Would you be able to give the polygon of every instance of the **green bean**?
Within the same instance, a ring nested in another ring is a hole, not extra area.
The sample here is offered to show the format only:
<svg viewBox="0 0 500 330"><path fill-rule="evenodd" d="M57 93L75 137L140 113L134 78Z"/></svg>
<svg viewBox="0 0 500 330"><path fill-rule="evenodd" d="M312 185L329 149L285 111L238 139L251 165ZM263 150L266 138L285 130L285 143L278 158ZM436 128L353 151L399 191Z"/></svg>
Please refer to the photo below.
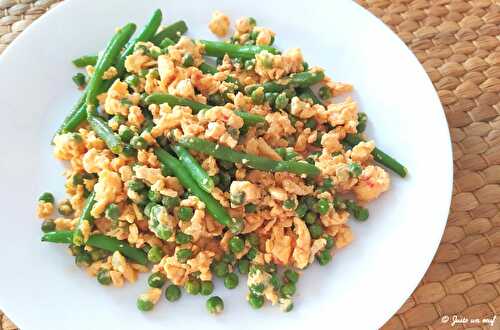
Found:
<svg viewBox="0 0 500 330"><path fill-rule="evenodd" d="M155 148L154 151L160 162L171 169L184 187L191 193L198 197L203 202L204 202L208 211L216 221L226 226L231 227L234 221L229 215L225 208L207 192L199 187L194 179L190 176L189 172L185 169L180 161L161 148Z"/></svg>
<svg viewBox="0 0 500 330"><path fill-rule="evenodd" d="M206 192L211 193L215 185L212 179L193 156L192 156L188 150L181 146L177 145L171 147L177 155L179 159L184 166L189 172L192 177L200 187L206 191Z"/></svg>
<svg viewBox="0 0 500 330"><path fill-rule="evenodd" d="M176 42L180 39L180 36L186 33L188 29L187 25L186 25L185 21L181 20L180 20L166 27L155 35L152 39L151 41L156 45L160 45L162 41L166 38L168 38Z"/></svg>
<svg viewBox="0 0 500 330"><path fill-rule="evenodd" d="M85 243L83 233L84 223L87 222L90 227L93 225L94 219L92 215L91 216L91 211L95 203L95 192L93 191L87 198L87 199L78 222L73 232L73 236L72 241L74 245L80 246Z"/></svg>
<svg viewBox="0 0 500 330"><path fill-rule="evenodd" d="M96 64L98 59L98 56L94 55L86 55L82 56L73 60L72 62L76 67L81 68L85 67L88 65L92 65L92 66Z"/></svg>
<svg viewBox="0 0 500 330"><path fill-rule="evenodd" d="M306 88L299 88L298 91L299 97L303 99L309 99L315 104L322 104L322 102L314 93L309 87L304 87Z"/></svg>
<svg viewBox="0 0 500 330"><path fill-rule="evenodd" d="M277 54L280 52L276 48L268 46L242 45L231 44L217 41L199 40L205 47L205 53L207 56L218 57L222 57L226 54L232 58L239 58L247 60L252 59L256 56L255 55L265 50L273 54Z"/></svg>
<svg viewBox="0 0 500 330"><path fill-rule="evenodd" d="M111 237L101 234L92 234L86 243L87 245L112 252L118 251L130 259L143 265L147 264L147 260L146 253L142 250L129 246L125 241L121 241L113 237ZM41 241L44 242L59 243L68 244L72 243L73 235L73 231L53 231L43 235Z"/></svg>
<svg viewBox="0 0 500 330"><path fill-rule="evenodd" d="M211 106L206 104L199 103L191 100L177 97L172 95L160 93L154 93L146 98L146 102L148 105L153 104L157 104L168 103L172 107L177 105L190 107L195 114L203 110L211 108ZM243 119L245 124L249 126L254 125L258 123L265 122L265 118L259 115L251 114L241 111L235 111L235 113Z"/></svg>
<svg viewBox="0 0 500 330"><path fill-rule="evenodd" d="M98 116L94 114L88 114L87 119L90 125L95 132L100 138L104 140L109 149L116 154L120 154L123 150L123 144L119 137L116 135L114 133L104 120Z"/></svg>
<svg viewBox="0 0 500 330"><path fill-rule="evenodd" d="M95 107L97 104L97 96L101 90L101 87L103 83L102 77L105 71L115 62L119 55L121 50L125 45L135 31L136 25L132 23L129 23L118 31L108 44L102 56L100 56L95 68L95 71L88 85L86 96L86 100L87 106L91 106Z"/></svg>
<svg viewBox="0 0 500 330"><path fill-rule="evenodd" d="M230 148L205 140L193 137L187 137L179 139L179 144L189 149L211 155L216 158L219 159L234 163L241 163L250 167L261 170L275 172L280 172L284 171L299 174L306 174L310 176L316 176L320 174L320 170L313 165L304 162L290 161L278 161L249 154L238 152Z"/></svg>
<svg viewBox="0 0 500 330"><path fill-rule="evenodd" d="M371 152L374 157L375 161L385 166L393 171L403 178L407 176L408 172L407 168L396 160L381 150L376 148ZM358 135L353 134L349 134L345 137L344 141L352 147L363 141Z"/></svg>
<svg viewBox="0 0 500 330"><path fill-rule="evenodd" d="M291 74L290 76L281 79L277 81L270 81L262 84L258 84L250 85L245 88L245 92L248 96L259 87L263 87L265 92L269 92L278 93L282 92L290 88L303 88L308 87L320 82L324 79L324 71L317 71L315 72L303 72Z"/></svg>
<svg viewBox="0 0 500 330"><path fill-rule="evenodd" d="M175 44L175 42L171 39L167 37L165 38L161 42L159 46L162 49L164 49Z"/></svg>

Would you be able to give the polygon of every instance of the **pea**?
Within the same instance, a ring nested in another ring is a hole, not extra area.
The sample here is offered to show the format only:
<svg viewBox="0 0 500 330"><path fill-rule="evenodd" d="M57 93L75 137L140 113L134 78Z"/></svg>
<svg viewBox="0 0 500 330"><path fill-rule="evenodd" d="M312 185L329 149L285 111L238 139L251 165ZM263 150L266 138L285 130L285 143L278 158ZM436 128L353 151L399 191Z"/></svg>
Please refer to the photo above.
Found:
<svg viewBox="0 0 500 330"><path fill-rule="evenodd" d="M149 261L155 264L160 262L164 255L164 253L161 248L158 247L158 246L154 246L148 251L147 256Z"/></svg>
<svg viewBox="0 0 500 330"><path fill-rule="evenodd" d="M366 113L361 112L359 113L358 114L358 124L356 128L356 129L358 133L362 133L365 131L367 123L368 118Z"/></svg>
<svg viewBox="0 0 500 330"><path fill-rule="evenodd" d="M265 100L264 89L263 87L259 87L251 93L251 97L252 101L255 105L259 105L264 103Z"/></svg>
<svg viewBox="0 0 500 330"><path fill-rule="evenodd" d="M326 249L330 249L334 247L335 242L334 238L330 236L325 236L326 243L325 247Z"/></svg>
<svg viewBox="0 0 500 330"><path fill-rule="evenodd" d="M352 177L358 177L361 175L362 171L362 166L357 163L352 162L354 163L349 163L348 166L349 172Z"/></svg>
<svg viewBox="0 0 500 330"><path fill-rule="evenodd" d="M167 278L166 277L163 273L159 272L154 272L156 273L151 274L148 279L148 285L153 288L162 288L166 282Z"/></svg>
<svg viewBox="0 0 500 330"><path fill-rule="evenodd" d="M263 292L265 288L265 285L261 283L257 284L254 284L249 287L251 293L258 295L263 295Z"/></svg>
<svg viewBox="0 0 500 330"><path fill-rule="evenodd" d="M285 109L288 104L289 100L285 93L281 93L276 97L275 104L275 108L279 110L281 110Z"/></svg>
<svg viewBox="0 0 500 330"><path fill-rule="evenodd" d="M194 212L192 208L190 207L180 207L178 210L178 216L179 220L184 221L190 221L193 216Z"/></svg>
<svg viewBox="0 0 500 330"><path fill-rule="evenodd" d="M164 196L162 199L162 204L166 207L167 211L171 210L172 209L180 204L180 200L178 196L172 197L168 196Z"/></svg>
<svg viewBox="0 0 500 330"><path fill-rule="evenodd" d="M292 210L293 209L296 207L296 203L294 199L288 198L290 199L285 200L283 204L283 207L286 209Z"/></svg>
<svg viewBox="0 0 500 330"><path fill-rule="evenodd" d="M149 144L143 137L139 136L136 135L131 138L130 143L132 147L138 150L145 149L149 146Z"/></svg>
<svg viewBox="0 0 500 330"><path fill-rule="evenodd" d="M303 219L306 214L308 210L307 206L306 204L301 202L298 206L295 211L297 216L302 219Z"/></svg>
<svg viewBox="0 0 500 330"><path fill-rule="evenodd" d="M228 227L233 234L238 234L243 230L245 223L244 225L244 220L241 218L231 218L231 222L228 226Z"/></svg>
<svg viewBox="0 0 500 330"><path fill-rule="evenodd" d="M281 295L285 297L285 298L289 298L294 295L296 291L296 287L294 283L290 282L281 287L280 291Z"/></svg>
<svg viewBox="0 0 500 330"><path fill-rule="evenodd" d="M112 220L118 220L118 219L120 215L120 209L118 205L114 203L112 203L108 205L105 210L105 217Z"/></svg>
<svg viewBox="0 0 500 330"><path fill-rule="evenodd" d="M41 194L38 199L39 202L51 203L53 204L55 200L53 194L49 192L45 192Z"/></svg>
<svg viewBox="0 0 500 330"><path fill-rule="evenodd" d="M290 304L289 302L283 310L282 308L283 312L287 312L286 313L291 311L292 310L293 310L294 305L291 301Z"/></svg>
<svg viewBox="0 0 500 330"><path fill-rule="evenodd" d="M268 273L275 273L277 270L277 265L275 263L271 262L272 263L266 263L264 266L264 270Z"/></svg>
<svg viewBox="0 0 500 330"><path fill-rule="evenodd" d="M73 81L79 89L83 89L85 87L86 83L86 78L84 74L80 72L78 73L76 73L72 78Z"/></svg>
<svg viewBox="0 0 500 330"><path fill-rule="evenodd" d="M127 144L125 144L123 148L122 154L127 157L136 157L137 155L137 150L132 147L131 145Z"/></svg>
<svg viewBox="0 0 500 330"><path fill-rule="evenodd" d="M309 230L310 234L313 239L316 239L322 236L323 232L323 229L321 225L317 223L313 224L312 223L309 227Z"/></svg>
<svg viewBox="0 0 500 330"><path fill-rule="evenodd" d="M255 309L260 309L264 304L264 297L260 295L257 295L253 293L250 293L248 297L248 301L251 307Z"/></svg>
<svg viewBox="0 0 500 330"><path fill-rule="evenodd" d="M112 282L109 272L110 271L104 268L102 268L97 272L96 277L97 281L102 285L104 285L106 286L111 284Z"/></svg>
<svg viewBox="0 0 500 330"><path fill-rule="evenodd" d="M330 254L329 250L326 249L317 254L316 258L318 261L321 266L328 264L331 261L332 257Z"/></svg>
<svg viewBox="0 0 500 330"><path fill-rule="evenodd" d="M369 212L368 209L362 207L358 207L353 214L356 219L360 221L365 221L367 220L369 216Z"/></svg>
<svg viewBox="0 0 500 330"><path fill-rule="evenodd" d="M214 275L219 278L223 278L228 274L229 270L228 265L226 262L220 261L218 262L216 262L213 268Z"/></svg>
<svg viewBox="0 0 500 330"><path fill-rule="evenodd" d="M84 183L82 174L78 173L75 173L72 178L72 182L73 186L82 185Z"/></svg>
<svg viewBox="0 0 500 330"><path fill-rule="evenodd" d="M162 53L161 49L157 48L152 48L148 51L148 55L154 59L156 60Z"/></svg>
<svg viewBox="0 0 500 330"><path fill-rule="evenodd" d="M133 191L136 192L140 192L146 188L145 184L141 181L137 179L134 179L128 182L128 188Z"/></svg>
<svg viewBox="0 0 500 330"><path fill-rule="evenodd" d="M226 263L229 264L234 264L236 262L236 258L234 254L235 253L229 252L224 254L221 260Z"/></svg>
<svg viewBox="0 0 500 330"><path fill-rule="evenodd" d="M259 244L259 238L257 234L255 233L249 233L248 235L247 233L246 239L251 246L253 247L257 247Z"/></svg>
<svg viewBox="0 0 500 330"><path fill-rule="evenodd" d="M179 287L177 285L171 284L166 288L165 295L166 299L170 302L174 302L180 299L181 295L181 291Z"/></svg>
<svg viewBox="0 0 500 330"><path fill-rule="evenodd" d="M244 208L246 213L252 213L256 212L257 208L257 206L255 204L249 203L244 206Z"/></svg>
<svg viewBox="0 0 500 330"><path fill-rule="evenodd" d="M222 312L224 308L224 304L222 299L218 296L213 296L209 298L206 303L206 307L209 313L214 314L218 314Z"/></svg>
<svg viewBox="0 0 500 330"><path fill-rule="evenodd" d="M314 118L310 118L306 120L305 125L306 128L311 128L309 129L314 130L317 126L317 122Z"/></svg>
<svg viewBox="0 0 500 330"><path fill-rule="evenodd" d="M138 76L134 75L130 75L125 78L125 82L130 86L135 87L137 87L139 83L139 79Z"/></svg>
<svg viewBox="0 0 500 330"><path fill-rule="evenodd" d="M88 267L91 265L92 261L91 255L87 252L83 252L77 255L76 254L75 261L76 265L82 267Z"/></svg>
<svg viewBox="0 0 500 330"><path fill-rule="evenodd" d="M317 219L317 217L316 213L312 212L313 211L308 211L305 216L304 219L304 220L306 223L311 225L315 223Z"/></svg>
<svg viewBox="0 0 500 330"><path fill-rule="evenodd" d="M176 257L179 262L184 263L189 259L190 259L192 255L192 251L189 249L181 249L176 252Z"/></svg>
<svg viewBox="0 0 500 330"><path fill-rule="evenodd" d="M225 104L225 100L223 96L219 93L215 93L208 96L207 102L210 104L214 105L221 106Z"/></svg>
<svg viewBox="0 0 500 330"><path fill-rule="evenodd" d="M92 261L96 261L101 260L109 256L109 255L108 251L102 250L104 249L94 248L93 250L89 252L91 257Z"/></svg>
<svg viewBox="0 0 500 330"><path fill-rule="evenodd" d="M248 274L249 272L250 264L249 260L245 259L240 259L237 264L238 272L239 270L240 274Z"/></svg>
<svg viewBox="0 0 500 330"><path fill-rule="evenodd" d="M333 189L333 183L332 179L328 178L325 178L320 188L320 192L321 190L322 192L330 190L332 187Z"/></svg>
<svg viewBox="0 0 500 330"><path fill-rule="evenodd" d="M238 253L244 250L245 244L243 239L237 236L235 236L231 238L229 242L229 246L230 250L234 253Z"/></svg>
<svg viewBox="0 0 500 330"><path fill-rule="evenodd" d="M200 292L201 288L201 284L200 280L196 279L193 278L188 280L185 285L186 292L192 295L198 295Z"/></svg>
<svg viewBox="0 0 500 330"><path fill-rule="evenodd" d="M207 296L213 293L214 288L213 283L212 281L201 281L200 295Z"/></svg>
<svg viewBox="0 0 500 330"><path fill-rule="evenodd" d="M322 215L324 215L328 212L330 208L330 204L328 200L326 199L321 199L315 203L313 209L314 207L314 211Z"/></svg>
<svg viewBox="0 0 500 330"><path fill-rule="evenodd" d="M319 90L318 93L321 99L324 100L330 99L332 96L331 90L327 87L326 86L322 86Z"/></svg>
<svg viewBox="0 0 500 330"><path fill-rule="evenodd" d="M146 217L150 218L151 216L151 210L154 206L159 205L153 202L149 202L148 205L147 203L143 210L144 215L146 215Z"/></svg>
<svg viewBox="0 0 500 330"><path fill-rule="evenodd" d="M220 182L218 186L221 190L225 191L229 190L232 180L231 176L229 173L225 172L221 172L220 174L219 172Z"/></svg>
<svg viewBox="0 0 500 330"><path fill-rule="evenodd" d="M237 287L239 283L239 279L237 275L234 273L228 273L224 278L224 286L228 289L233 289Z"/></svg>
<svg viewBox="0 0 500 330"><path fill-rule="evenodd" d="M254 247L252 247L248 252L246 256L249 260L253 260L256 256L258 252L258 250Z"/></svg>
<svg viewBox="0 0 500 330"><path fill-rule="evenodd" d="M270 284L277 290L279 290L283 284L281 280L278 275L278 274L274 273L276 274L272 274L270 281Z"/></svg>
<svg viewBox="0 0 500 330"><path fill-rule="evenodd" d="M137 300L136 304L138 309L143 312L150 311L154 308L154 304L150 301L140 297Z"/></svg>
<svg viewBox="0 0 500 330"><path fill-rule="evenodd" d="M310 196L306 196L304 199L304 201L307 206L309 210L313 210L315 203L316 205L317 199L314 197Z"/></svg>
<svg viewBox="0 0 500 330"><path fill-rule="evenodd" d="M179 244L186 244L192 241L193 237L191 235L180 232L177 232L176 235L176 243Z"/></svg>
<svg viewBox="0 0 500 330"><path fill-rule="evenodd" d="M287 280L292 283L296 284L299 278L299 274L295 271L291 269L287 269L284 274Z"/></svg>
<svg viewBox="0 0 500 330"><path fill-rule="evenodd" d="M340 197L339 196L335 196L333 201L333 205L336 210L342 210L346 209L346 205L344 200Z"/></svg>
<svg viewBox="0 0 500 330"><path fill-rule="evenodd" d="M54 231L56 228L56 226L54 220L50 219L43 221L41 227L42 232L44 232L45 233Z"/></svg>
<svg viewBox="0 0 500 330"><path fill-rule="evenodd" d="M162 199L162 195L157 191L149 190L147 194L148 199L152 202L156 203L160 203Z"/></svg>

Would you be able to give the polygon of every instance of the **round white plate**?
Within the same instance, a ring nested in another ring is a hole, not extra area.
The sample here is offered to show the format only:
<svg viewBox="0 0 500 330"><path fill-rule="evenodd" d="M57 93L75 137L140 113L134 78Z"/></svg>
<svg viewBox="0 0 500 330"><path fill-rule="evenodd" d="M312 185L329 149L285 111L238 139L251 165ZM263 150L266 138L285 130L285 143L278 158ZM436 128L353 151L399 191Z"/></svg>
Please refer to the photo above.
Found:
<svg viewBox="0 0 500 330"><path fill-rule="evenodd" d="M416 286L429 265L439 243L447 217L452 187L452 158L447 124L438 98L426 74L410 51L384 24L353 2L340 0L311 3L282 0L249 2L231 0L190 2L178 0L123 1L71 0L61 4L30 26L0 57L0 111L3 124L0 137L0 198L1 214L0 247L2 263L0 274L0 306L22 330L147 329L303 329L319 325L341 329L374 329L382 325L400 306ZM116 28L131 20L142 25L156 8L161 8L168 22L185 18L191 36L213 38L206 27L212 11L218 9L230 15L233 20L241 16L254 16L259 24L277 31L277 47L301 47L309 64L322 66L335 80L353 83L360 110L369 113L369 133L381 148L408 166L411 175L404 180L392 174L392 189L369 207L371 215L367 223L354 223L355 242L335 255L332 263L325 267L314 265L305 272L299 283L293 312L286 314L269 306L257 311L250 309L245 300L245 283L231 291L224 289L220 282L216 282L216 293L224 298L226 307L222 315L214 317L205 312L205 298L184 296L178 303L169 303L162 299L153 312L144 315L135 308L136 296L146 288L145 277L123 289L104 288L75 265L63 246L40 243L40 221L36 219L34 210L38 194L44 190L54 191L59 199L63 197L63 165L53 159L49 140L79 95L70 79L75 70L70 61L83 54L94 54L106 44Z"/></svg>

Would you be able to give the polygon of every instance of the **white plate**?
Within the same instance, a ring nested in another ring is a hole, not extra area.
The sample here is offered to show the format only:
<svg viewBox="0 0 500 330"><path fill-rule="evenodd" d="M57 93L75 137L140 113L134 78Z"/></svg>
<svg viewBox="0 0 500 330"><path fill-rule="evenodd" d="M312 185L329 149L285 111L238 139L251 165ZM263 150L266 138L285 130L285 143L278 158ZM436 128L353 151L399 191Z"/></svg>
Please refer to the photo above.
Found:
<svg viewBox="0 0 500 330"><path fill-rule="evenodd" d="M303 329L319 325L341 329L374 329L382 325L402 304L419 282L436 251L447 217L452 187L452 159L448 129L439 100L426 74L410 51L386 26L353 2L340 0L307 4L303 1L244 1L224 0L215 2L159 1L108 0L104 1L73 0L64 2L30 26L0 57L0 104L3 125L0 142L1 215L0 248L2 252L2 269L0 273L0 306L23 330L42 329L208 329L285 329ZM392 189L370 207L371 218L365 223L354 223L355 242L335 255L332 263L326 267L312 266L299 281L294 312L285 314L270 306L256 312L246 304L244 285L233 291L226 290L216 282L217 293L225 299L226 308L223 314L215 318L205 312L205 298L186 296L174 305L163 299L152 313L142 314L135 308L135 298L145 287L145 277L123 289L104 288L73 264L64 247L40 243L40 221L35 218L34 205L39 192L47 190L56 192L59 199L63 196L62 165L53 159L49 140L79 95L70 80L75 70L70 61L83 54L93 54L102 48L118 26L130 21L143 24L155 8L161 8L169 22L179 19L187 20L191 36L211 38L207 26L212 10L219 9L229 14L232 19L245 15L256 17L260 25L269 27L277 32L277 44L279 48L301 47L308 63L323 66L335 80L353 83L360 109L369 115L369 134L382 149L393 155L409 167L410 175L405 181L394 175Z"/></svg>

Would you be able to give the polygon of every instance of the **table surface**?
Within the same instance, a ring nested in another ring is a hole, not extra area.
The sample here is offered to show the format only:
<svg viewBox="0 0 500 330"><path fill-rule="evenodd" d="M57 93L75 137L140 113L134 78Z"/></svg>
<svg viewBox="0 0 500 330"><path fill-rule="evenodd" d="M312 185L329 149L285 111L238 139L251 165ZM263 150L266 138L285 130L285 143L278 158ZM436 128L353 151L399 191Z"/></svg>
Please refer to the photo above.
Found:
<svg viewBox="0 0 500 330"><path fill-rule="evenodd" d="M384 325L383 330L417 329L500 329L500 101L500 3L496 0L356 0L363 6L380 18L402 39L415 54L424 67L438 92L448 121L453 146L454 162L454 191L448 223L439 248L432 263L422 281L396 314ZM0 53L30 24L45 12L60 2L59 0L0 0ZM16 330L14 323L0 311L0 330ZM486 324L474 324L472 320L492 319L497 314L497 318L492 328ZM469 319L465 324L451 325L454 316Z"/></svg>

